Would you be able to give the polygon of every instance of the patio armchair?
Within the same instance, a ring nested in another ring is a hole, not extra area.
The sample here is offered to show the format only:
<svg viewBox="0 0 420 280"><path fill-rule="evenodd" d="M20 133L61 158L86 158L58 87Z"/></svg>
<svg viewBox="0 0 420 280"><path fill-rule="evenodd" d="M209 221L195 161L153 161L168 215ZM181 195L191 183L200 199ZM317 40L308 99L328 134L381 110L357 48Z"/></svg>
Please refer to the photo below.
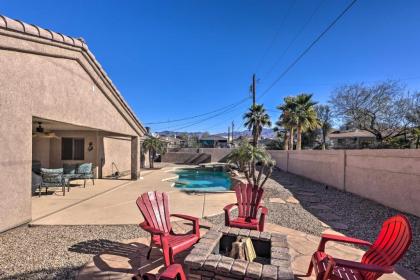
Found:
<svg viewBox="0 0 420 280"><path fill-rule="evenodd" d="M48 194L48 188L55 187L60 187L62 188L63 196L65 196L65 188L68 182L66 178L63 175L63 170L62 168L56 169L51 169L41 168L41 182L39 185L39 196L41 196L41 190L44 186L46 190L46 194Z"/></svg>
<svg viewBox="0 0 420 280"><path fill-rule="evenodd" d="M394 271L394 264L401 259L410 246L412 238L412 231L408 219L402 215L397 215L385 221L376 241L372 244L370 242L354 238L329 234L323 234L317 251L313 254L310 265L308 269L307 278L311 275L314 269L316 274L316 279L339 279L370 280L378 279L384 274L388 274ZM332 257L325 252L325 244L330 241L360 245L369 247L360 262L351 261Z"/></svg>
<svg viewBox="0 0 420 280"><path fill-rule="evenodd" d="M244 229L249 229L253 230L264 231L265 219L268 213L268 209L264 206L260 205L264 190L260 188L255 187L249 184L240 183L234 187L237 199L237 203L231 204L224 207L225 217L225 225L230 227L234 227ZM231 217L231 212L234 207L238 207L238 218ZM259 211L261 212L258 220L257 217Z"/></svg>
<svg viewBox="0 0 420 280"><path fill-rule="evenodd" d="M149 260L151 252L153 246L161 248L163 252L165 265L167 267L174 263L174 256L179 253L189 249L200 239L199 219L194 217L180 214L170 214L169 211L168 194L155 191L144 193L137 199L136 203L144 218L144 221L139 226L143 229L151 234L150 247L147 256ZM171 216L180 218L186 220L191 221L193 225L192 233L178 234L173 231L170 220Z"/></svg>

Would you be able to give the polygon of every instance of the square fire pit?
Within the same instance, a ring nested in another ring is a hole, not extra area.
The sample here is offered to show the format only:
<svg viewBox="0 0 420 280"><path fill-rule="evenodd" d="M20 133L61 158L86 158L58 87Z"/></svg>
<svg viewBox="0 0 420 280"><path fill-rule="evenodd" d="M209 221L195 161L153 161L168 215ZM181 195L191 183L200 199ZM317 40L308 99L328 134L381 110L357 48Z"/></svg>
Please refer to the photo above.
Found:
<svg viewBox="0 0 420 280"><path fill-rule="evenodd" d="M275 280L281 279L283 280L294 279L291 263L286 235L266 232L260 232L252 230L226 227L222 227L219 229L213 228L206 233L194 247L184 261L188 269L189 277L187 278L192 280L205 279L216 279L220 280L241 279L245 278L250 279ZM246 237L250 237L254 247L257 257L253 262L229 257L229 253L232 247L232 244L238 236Z"/></svg>

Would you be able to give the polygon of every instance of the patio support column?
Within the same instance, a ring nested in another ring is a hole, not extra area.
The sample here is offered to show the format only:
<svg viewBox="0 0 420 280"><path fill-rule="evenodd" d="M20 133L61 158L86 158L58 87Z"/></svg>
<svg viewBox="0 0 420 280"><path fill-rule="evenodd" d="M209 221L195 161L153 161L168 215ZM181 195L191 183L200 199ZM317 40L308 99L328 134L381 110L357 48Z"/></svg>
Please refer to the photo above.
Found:
<svg viewBox="0 0 420 280"><path fill-rule="evenodd" d="M133 180L137 180L139 177L139 163L140 159L139 148L139 137L135 136L134 136L132 137L131 138L131 179Z"/></svg>

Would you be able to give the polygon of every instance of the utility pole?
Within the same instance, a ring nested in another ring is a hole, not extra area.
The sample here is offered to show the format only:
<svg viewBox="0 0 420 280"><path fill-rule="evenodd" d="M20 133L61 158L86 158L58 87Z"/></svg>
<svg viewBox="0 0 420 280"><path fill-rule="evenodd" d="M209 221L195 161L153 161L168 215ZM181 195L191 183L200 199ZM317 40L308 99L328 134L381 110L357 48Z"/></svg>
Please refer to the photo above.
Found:
<svg viewBox="0 0 420 280"><path fill-rule="evenodd" d="M256 104L256 74L253 74L252 81L251 91L252 90L253 106L257 105Z"/></svg>
<svg viewBox="0 0 420 280"><path fill-rule="evenodd" d="M234 121L232 121L231 126L232 141L232 145L234 142Z"/></svg>
<svg viewBox="0 0 420 280"><path fill-rule="evenodd" d="M228 126L228 134L227 139L228 147L230 147L230 126Z"/></svg>

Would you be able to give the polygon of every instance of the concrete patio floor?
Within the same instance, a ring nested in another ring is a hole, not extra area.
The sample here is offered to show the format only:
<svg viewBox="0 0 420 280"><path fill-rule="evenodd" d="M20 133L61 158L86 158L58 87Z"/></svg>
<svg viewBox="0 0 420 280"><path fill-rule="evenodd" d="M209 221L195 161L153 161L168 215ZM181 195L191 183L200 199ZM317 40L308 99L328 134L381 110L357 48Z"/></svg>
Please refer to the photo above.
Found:
<svg viewBox="0 0 420 280"><path fill-rule="evenodd" d="M232 192L212 194L191 194L180 191L172 186L172 180L168 179L176 175L171 172L175 167L170 166L155 170L146 170L142 172L142 179L136 181L118 180L96 180L94 187L90 181L86 187L80 186L74 187L63 197L61 192L51 195L32 198L32 207L33 216L31 225L104 225L137 224L143 220L135 202L136 198L144 192L157 190L169 194L171 213L187 213L194 216L202 217L204 200L205 198L204 217L222 213L224 206L235 201L236 197Z"/></svg>
<svg viewBox="0 0 420 280"><path fill-rule="evenodd" d="M145 259L148 248L149 238L140 238L120 243L103 240L91 241L81 244L76 244L73 250L79 250L86 253L99 252L78 272L77 280L94 279L130 279L139 272L143 273L148 272L156 273L163 270L163 260L161 252L157 249L153 249L150 260ZM311 254L315 251L321 238L309 234L279 226L274 224L267 224L266 230L270 232L282 233L287 235L290 251L292 258L292 268L296 279L315 279L314 274L310 277L303 277L307 270ZM336 257L350 260L359 261L364 251L355 248L336 243L327 243L327 252ZM174 222L174 228L176 232L186 232L191 229L191 225L181 222ZM393 274L383 276L380 278L386 280L397 279L407 279L394 272ZM176 257L176 262L183 264L183 261L188 252L184 252ZM204 225L201 230L202 235L208 230L211 225Z"/></svg>

